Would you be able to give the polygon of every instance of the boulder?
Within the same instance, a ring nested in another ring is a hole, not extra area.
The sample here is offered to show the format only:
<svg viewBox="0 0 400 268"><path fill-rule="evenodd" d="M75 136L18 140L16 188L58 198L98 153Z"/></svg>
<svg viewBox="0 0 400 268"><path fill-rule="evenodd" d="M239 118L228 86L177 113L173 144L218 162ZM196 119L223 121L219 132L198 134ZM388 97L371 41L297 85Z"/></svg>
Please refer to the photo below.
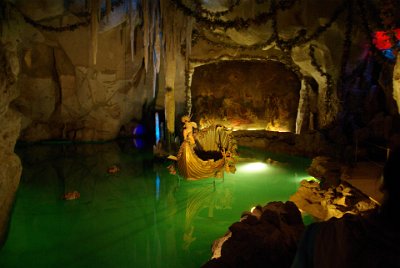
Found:
<svg viewBox="0 0 400 268"><path fill-rule="evenodd" d="M322 156L318 156L313 159L310 166L307 170L310 175L320 180L322 188L329 188L330 186L337 187L340 183L340 178L342 173L343 165L337 160L330 157Z"/></svg>
<svg viewBox="0 0 400 268"><path fill-rule="evenodd" d="M229 232L221 238L215 241L213 248L213 258L201 267L290 267L296 252L297 244L304 229L304 225L301 217L301 213L293 202L289 201L285 203L281 202L273 202L269 203L263 207L258 206L250 212L245 212L240 221L233 224L229 228Z"/></svg>

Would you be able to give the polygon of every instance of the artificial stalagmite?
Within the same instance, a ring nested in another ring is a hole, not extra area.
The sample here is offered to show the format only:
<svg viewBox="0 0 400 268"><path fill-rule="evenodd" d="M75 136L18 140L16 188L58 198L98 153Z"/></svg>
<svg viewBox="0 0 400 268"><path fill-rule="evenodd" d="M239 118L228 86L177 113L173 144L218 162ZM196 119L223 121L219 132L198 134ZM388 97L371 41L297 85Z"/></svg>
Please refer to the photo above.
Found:
<svg viewBox="0 0 400 268"><path fill-rule="evenodd" d="M152 48L153 70L153 96L155 99L156 95L157 79L160 69L160 59L161 55L160 38L160 13L159 2L157 1L153 4L152 11L152 29L151 33L152 41L153 48Z"/></svg>
<svg viewBox="0 0 400 268"><path fill-rule="evenodd" d="M175 88L176 72L179 67L177 64L181 55L181 45L186 43L185 55L187 67L189 64L189 57L191 49L192 29L194 19L190 17L186 17L183 13L179 12L169 1L160 1L161 13L161 18L162 22L161 26L163 34L164 32L161 47L164 49L163 54L165 73L165 115L168 133L173 137L175 130Z"/></svg>
<svg viewBox="0 0 400 268"><path fill-rule="evenodd" d="M174 42L175 36L174 28L175 16L171 11L172 7L169 3L162 2L161 8L163 33L165 33L163 36L163 43L165 44L164 48L165 72L165 114L167 130L167 139L170 139L174 135L175 129L175 95L174 88L176 69L176 62Z"/></svg>

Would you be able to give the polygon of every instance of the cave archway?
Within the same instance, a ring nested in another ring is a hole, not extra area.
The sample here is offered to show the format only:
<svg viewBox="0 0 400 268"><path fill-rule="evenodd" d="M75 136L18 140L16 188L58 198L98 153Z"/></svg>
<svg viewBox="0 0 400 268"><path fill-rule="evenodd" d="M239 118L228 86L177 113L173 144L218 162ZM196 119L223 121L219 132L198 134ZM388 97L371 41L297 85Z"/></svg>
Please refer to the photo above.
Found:
<svg viewBox="0 0 400 268"><path fill-rule="evenodd" d="M211 123L221 124L234 130L248 130L263 129L271 131L296 132L296 121L300 96L301 82L298 76L281 62L269 60L265 61L253 60L226 60L198 66L194 70L191 82L192 113L195 121L199 122L201 126L206 126Z"/></svg>

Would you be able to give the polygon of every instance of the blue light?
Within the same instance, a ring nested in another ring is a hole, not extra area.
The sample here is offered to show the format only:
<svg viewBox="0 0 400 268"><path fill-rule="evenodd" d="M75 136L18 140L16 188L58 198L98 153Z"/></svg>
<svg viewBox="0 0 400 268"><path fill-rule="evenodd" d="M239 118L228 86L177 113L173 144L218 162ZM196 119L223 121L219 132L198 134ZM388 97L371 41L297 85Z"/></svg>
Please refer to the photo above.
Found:
<svg viewBox="0 0 400 268"><path fill-rule="evenodd" d="M145 147L145 143L144 143L143 139L135 138L133 139L133 143L135 147L136 148L141 149Z"/></svg>
<svg viewBox="0 0 400 268"><path fill-rule="evenodd" d="M160 140L160 135L161 137L160 132L159 119L159 115L157 111L155 114L155 129L156 145Z"/></svg>
<svg viewBox="0 0 400 268"><path fill-rule="evenodd" d="M382 50L383 55L387 58L391 60L395 60L396 58L395 54L394 54L392 49L384 49L386 50Z"/></svg>
<svg viewBox="0 0 400 268"><path fill-rule="evenodd" d="M156 186L156 200L159 200L160 196L160 178L158 173L156 176L156 182L155 180Z"/></svg>
<svg viewBox="0 0 400 268"><path fill-rule="evenodd" d="M145 133L145 127L143 125L139 124L133 129L132 135L133 133L133 136L143 136Z"/></svg>

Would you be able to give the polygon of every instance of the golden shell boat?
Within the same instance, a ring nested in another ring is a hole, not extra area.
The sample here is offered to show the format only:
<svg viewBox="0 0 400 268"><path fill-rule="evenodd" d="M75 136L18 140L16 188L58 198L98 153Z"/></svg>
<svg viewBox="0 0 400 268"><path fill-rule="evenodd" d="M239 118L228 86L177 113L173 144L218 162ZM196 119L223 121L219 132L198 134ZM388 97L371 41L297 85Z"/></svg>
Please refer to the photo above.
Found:
<svg viewBox="0 0 400 268"><path fill-rule="evenodd" d="M191 143L190 140L183 141L178 152L176 159L177 163L176 166L179 175L189 180L197 180L205 178L223 178L224 172L235 173L235 168L233 156L236 154L236 143L232 137L231 131L220 125L213 125L198 132L194 135L195 143Z"/></svg>

